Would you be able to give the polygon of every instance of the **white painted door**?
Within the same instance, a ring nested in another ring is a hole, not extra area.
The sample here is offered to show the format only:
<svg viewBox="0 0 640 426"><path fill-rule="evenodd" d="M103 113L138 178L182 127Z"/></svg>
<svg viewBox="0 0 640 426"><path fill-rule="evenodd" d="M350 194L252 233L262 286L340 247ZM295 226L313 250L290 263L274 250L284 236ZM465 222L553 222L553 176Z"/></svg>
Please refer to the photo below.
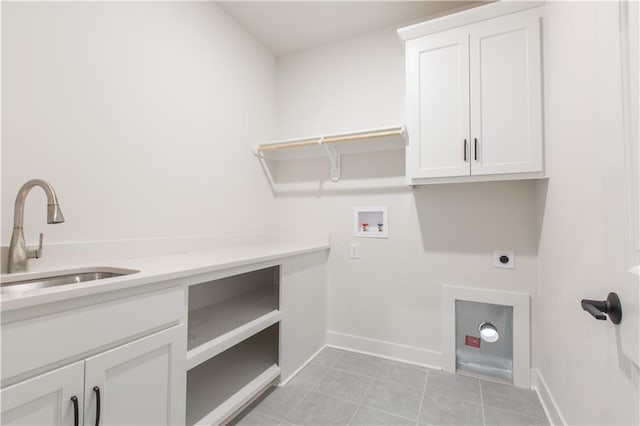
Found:
<svg viewBox="0 0 640 426"><path fill-rule="evenodd" d="M412 178L455 176L466 176L470 174L469 163L469 50L468 30L460 29L427 36L407 42L406 49L407 83L408 123L409 144L407 150L407 175Z"/></svg>
<svg viewBox="0 0 640 426"><path fill-rule="evenodd" d="M605 147L602 151L603 163L603 191L605 203L605 254L606 282L602 285L603 298L608 291L616 291L622 304L622 320L616 333L622 353L640 369L640 210L638 200L640 188L639 175L639 135L638 80L639 72L638 59L640 46L638 45L639 7L638 2L619 2L621 61L611 66L615 73L610 84L610 92L615 93L618 100L622 93L619 105L614 104L607 106L608 111L621 112L622 117L620 134L601 134ZM618 70L621 63L622 73Z"/></svg>
<svg viewBox="0 0 640 426"><path fill-rule="evenodd" d="M185 423L186 370L186 338L184 326L177 326L94 356L86 360L85 394L85 425L96 425L96 415L99 401L100 409L99 425L176 425Z"/></svg>
<svg viewBox="0 0 640 426"><path fill-rule="evenodd" d="M39 425L45 426L82 424L84 364L83 360L35 377L5 388L0 391L0 397L2 406L1 425L28 425L32 426ZM77 398L77 412L74 408L72 397Z"/></svg>
<svg viewBox="0 0 640 426"><path fill-rule="evenodd" d="M470 77L472 158L471 165L471 175L538 172L543 171L541 83L540 19L536 12L532 14L502 17L473 25L470 30Z"/></svg>
<svg viewBox="0 0 640 426"><path fill-rule="evenodd" d="M599 121L601 130L597 136L601 144L600 152L602 168L602 200L604 241L602 254L604 262L603 274L599 284L599 298L604 300L609 292L616 292L622 305L622 316L620 324L615 325L608 321L599 325L606 331L601 336L607 339L596 343L602 346L601 353L606 364L597 367L606 373L607 381L599 382L611 396L608 410L617 411L612 423L640 424L640 396L638 388L640 373L640 283L637 266L640 262L640 252L638 194L640 187L638 180L638 88L638 3L622 1L615 7L600 8L603 35L596 51L604 57L597 65L596 74L601 76L595 89L599 94L600 107ZM627 12L635 9L635 20ZM625 386L623 395L619 385Z"/></svg>

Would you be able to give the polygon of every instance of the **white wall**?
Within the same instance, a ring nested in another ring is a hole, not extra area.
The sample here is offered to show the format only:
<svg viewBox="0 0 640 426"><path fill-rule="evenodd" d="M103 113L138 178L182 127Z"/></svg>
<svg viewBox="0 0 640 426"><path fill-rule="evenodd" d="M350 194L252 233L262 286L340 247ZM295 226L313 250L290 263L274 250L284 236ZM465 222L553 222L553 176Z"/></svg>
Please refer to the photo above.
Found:
<svg viewBox="0 0 640 426"><path fill-rule="evenodd" d="M382 350L402 349L399 345L412 346L408 353L423 350L414 360L438 364L441 347L441 285L447 284L515 290L533 291L536 279L537 230L535 216L535 183L525 182L439 185L410 188L405 185L384 189L375 187L404 175L404 151L344 156L343 180L336 184L325 182L322 190L278 193L280 228L298 231L311 229L331 233L332 245L329 263L329 331L389 342ZM394 28L364 35L333 44L278 58L278 129L280 138L285 138L404 123L404 52ZM389 209L389 240L352 238L353 206L387 205ZM327 160L280 163L277 170L280 181L319 181L327 178ZM493 269L491 252L495 249L511 249L517 253L516 270ZM350 180L366 176L373 185L366 189L348 189ZM348 259L349 243L360 245L360 260Z"/></svg>
<svg viewBox="0 0 640 426"><path fill-rule="evenodd" d="M35 243L38 232L45 232L45 243L163 237L271 230L274 220L274 199L250 149L252 144L271 139L275 128L275 58L212 2L74 2L60 3L2 2L2 244L8 244L13 218L13 204L18 188L29 179L40 177L55 185L67 222L53 227L45 222L46 201L42 191L34 188L27 202L25 227L27 243Z"/></svg>
<svg viewBox="0 0 640 426"><path fill-rule="evenodd" d="M616 2L550 2L545 28L548 40L546 62L546 136L548 187L541 184L538 189L541 228L538 295L533 302L534 366L539 369L567 424L638 424L640 372L621 352L616 329L610 322L596 321L580 308L580 299L604 299L609 291L619 291L621 284L607 267L607 258L611 256L609 242L612 235L626 234L624 219L613 222L607 219L624 211L621 204L610 204L612 188L608 188L607 164L621 143L620 58L619 54L618 11ZM633 306L633 300L623 300L623 322L634 320L631 308L624 317L624 308ZM617 168L624 168L624 161L618 160Z"/></svg>

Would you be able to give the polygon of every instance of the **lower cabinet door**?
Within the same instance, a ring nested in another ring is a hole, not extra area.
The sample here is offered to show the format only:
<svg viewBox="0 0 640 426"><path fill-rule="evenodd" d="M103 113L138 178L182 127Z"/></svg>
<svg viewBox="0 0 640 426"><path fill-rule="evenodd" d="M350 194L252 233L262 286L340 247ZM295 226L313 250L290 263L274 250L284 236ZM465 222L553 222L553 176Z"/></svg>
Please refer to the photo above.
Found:
<svg viewBox="0 0 640 426"><path fill-rule="evenodd" d="M85 425L174 425L185 424L186 369L186 333L185 326L181 325L146 337L86 359L85 384Z"/></svg>
<svg viewBox="0 0 640 426"><path fill-rule="evenodd" d="M0 420L1 425L40 425L44 426L61 425L79 425L83 423L82 415L83 403L84 362L80 361L75 363L46 373L5 388L0 391L1 406L2 410Z"/></svg>

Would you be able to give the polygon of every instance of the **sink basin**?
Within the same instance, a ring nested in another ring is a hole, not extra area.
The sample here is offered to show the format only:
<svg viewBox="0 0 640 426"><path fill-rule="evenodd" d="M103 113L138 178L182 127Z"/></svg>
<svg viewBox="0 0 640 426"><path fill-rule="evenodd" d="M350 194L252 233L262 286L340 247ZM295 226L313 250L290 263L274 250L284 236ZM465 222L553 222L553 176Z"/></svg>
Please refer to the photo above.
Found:
<svg viewBox="0 0 640 426"><path fill-rule="evenodd" d="M75 284L123 276L139 272L136 270L108 267L101 267L99 268L87 268L63 271L59 271L52 273L43 273L21 274L17 276L3 275L0 287L0 295L19 295L26 292L63 285Z"/></svg>

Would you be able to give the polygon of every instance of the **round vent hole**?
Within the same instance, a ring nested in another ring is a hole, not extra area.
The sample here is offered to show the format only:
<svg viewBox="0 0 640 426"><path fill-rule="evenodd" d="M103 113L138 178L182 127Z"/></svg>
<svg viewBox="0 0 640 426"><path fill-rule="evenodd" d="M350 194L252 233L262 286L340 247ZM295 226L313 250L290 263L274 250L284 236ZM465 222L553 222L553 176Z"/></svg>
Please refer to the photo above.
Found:
<svg viewBox="0 0 640 426"><path fill-rule="evenodd" d="M496 342L499 338L499 334L496 327L492 324L488 322L482 322L479 326L480 335L483 341L491 343Z"/></svg>

